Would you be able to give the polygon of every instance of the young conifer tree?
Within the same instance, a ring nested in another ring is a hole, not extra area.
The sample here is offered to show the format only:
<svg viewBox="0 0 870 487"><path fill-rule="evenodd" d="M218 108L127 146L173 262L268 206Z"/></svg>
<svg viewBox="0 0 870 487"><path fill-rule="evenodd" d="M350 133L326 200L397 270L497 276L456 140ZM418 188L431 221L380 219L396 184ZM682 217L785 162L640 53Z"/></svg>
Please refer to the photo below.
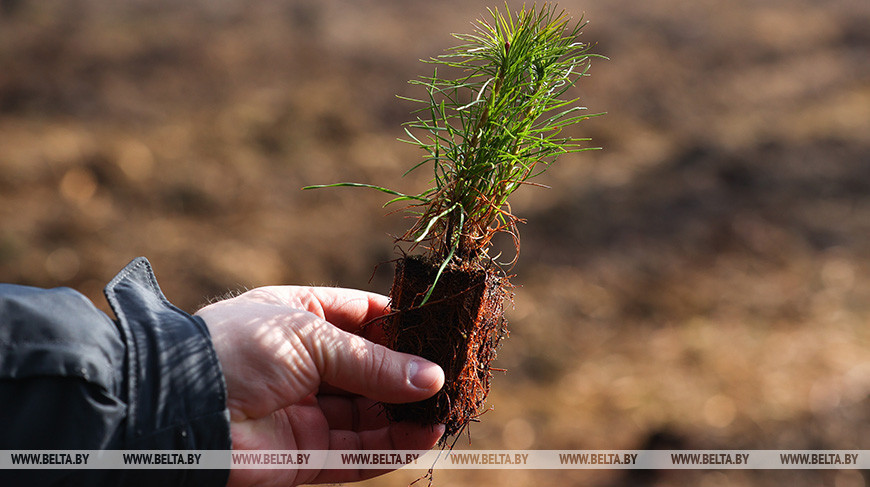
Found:
<svg viewBox="0 0 870 487"><path fill-rule="evenodd" d="M445 438L461 431L481 413L490 388L491 366L500 338L505 334L503 303L507 296L507 277L489 253L494 235L503 232L512 236L519 254L518 217L512 213L508 198L518 189L529 184L562 154L588 150L587 139L571 135L566 128L592 116L567 92L589 69L591 60L597 56L578 40L584 22L576 22L552 4L516 11L489 9L491 18L477 21L471 34L454 34L461 44L426 62L434 65L433 74L410 82L424 89L425 96L407 99L422 105L414 120L405 124L406 142L419 146L426 156L407 171L430 170L431 187L412 195L372 184L342 183L308 188L347 186L372 188L394 196L386 205L403 203L415 222L399 240L410 244L410 252L422 247L423 255L412 255L398 259L391 295L392 309L382 323L389 347L399 351L422 356L443 366L446 384L434 397L418 403L385 405L390 419L447 424Z"/></svg>
<svg viewBox="0 0 870 487"><path fill-rule="evenodd" d="M524 8L512 15L509 10L489 9L491 19L477 20L473 33L453 35L463 43L426 62L435 65L434 74L410 82L425 88L426 97L405 99L424 105L416 113L416 119L405 124L406 142L419 146L426 154L424 159L409 169L408 173L428 166L432 174L432 186L417 194L406 194L377 185L354 183L341 183L308 188L347 186L372 188L395 196L387 205L406 202L408 211L416 216L416 221L400 240L410 242L413 249L422 244L427 254L441 263L441 269L451 262L473 262L489 258L487 251L495 234L505 232L512 235L519 251L517 224L520 220L510 211L509 198L515 191L540 174L560 155L593 149L585 145L588 139L566 134L564 128L596 115L588 114L577 98L565 97L566 93L589 70L591 58L602 57L589 52L589 45L578 41L584 21L574 22L566 13L551 5Z"/></svg>

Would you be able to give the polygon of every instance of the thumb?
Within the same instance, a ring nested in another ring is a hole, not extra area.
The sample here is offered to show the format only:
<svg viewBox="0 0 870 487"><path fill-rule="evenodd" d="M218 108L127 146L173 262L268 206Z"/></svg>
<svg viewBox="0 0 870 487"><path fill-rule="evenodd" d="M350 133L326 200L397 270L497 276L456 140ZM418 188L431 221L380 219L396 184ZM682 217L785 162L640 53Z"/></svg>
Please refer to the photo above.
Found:
<svg viewBox="0 0 870 487"><path fill-rule="evenodd" d="M350 392L383 402L400 403L418 401L430 397L440 390L444 383L444 372L437 364L413 355L397 352L353 334L342 330L326 322L322 322L315 333L305 335L306 347L314 360L323 382Z"/></svg>

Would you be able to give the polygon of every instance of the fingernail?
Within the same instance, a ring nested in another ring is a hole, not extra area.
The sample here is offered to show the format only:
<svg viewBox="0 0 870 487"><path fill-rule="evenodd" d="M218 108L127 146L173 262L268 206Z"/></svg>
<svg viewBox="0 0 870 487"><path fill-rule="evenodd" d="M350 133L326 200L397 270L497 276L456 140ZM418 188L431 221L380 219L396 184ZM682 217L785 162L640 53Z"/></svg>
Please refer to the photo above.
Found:
<svg viewBox="0 0 870 487"><path fill-rule="evenodd" d="M425 390L431 389L434 385L442 383L444 379L444 374L441 368L437 364L423 360L411 360L409 368L409 376L411 384L415 387Z"/></svg>

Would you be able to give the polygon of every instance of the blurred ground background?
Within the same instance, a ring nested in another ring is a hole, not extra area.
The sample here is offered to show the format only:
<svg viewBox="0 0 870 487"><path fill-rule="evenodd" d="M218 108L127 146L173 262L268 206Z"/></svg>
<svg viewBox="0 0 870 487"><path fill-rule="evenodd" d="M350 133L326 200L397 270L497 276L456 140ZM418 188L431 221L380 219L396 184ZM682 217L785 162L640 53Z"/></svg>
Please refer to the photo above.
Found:
<svg viewBox="0 0 870 487"><path fill-rule="evenodd" d="M577 128L603 150L563 158L540 181L553 189L530 188L517 195L514 212L526 219L508 339L497 362L509 372L495 379L490 410L456 447L506 449L778 449L870 449L870 48L870 3L859 0L684 1L676 0L585 2L570 0L559 5L591 21L582 36L612 60L596 62L575 93L592 112L609 112ZM66 285L79 289L105 309L100 289L131 257L148 255L169 298L187 311L228 290L278 283L334 285L388 292L392 271L382 263L397 256L389 235L402 233L407 223L401 215L384 215L382 195L349 189L303 192L301 186L346 180L376 183L412 193L423 187L425 175L399 179L421 154L396 140L413 106L394 97L416 95L406 81L430 70L416 60L438 54L491 5L476 0L244 1L1 0L0 5L0 280L42 286ZM739 471L725 472L499 471L438 471L436 485L789 485L864 486L868 475L853 471ZM405 485L417 475L400 471L368 485Z"/></svg>

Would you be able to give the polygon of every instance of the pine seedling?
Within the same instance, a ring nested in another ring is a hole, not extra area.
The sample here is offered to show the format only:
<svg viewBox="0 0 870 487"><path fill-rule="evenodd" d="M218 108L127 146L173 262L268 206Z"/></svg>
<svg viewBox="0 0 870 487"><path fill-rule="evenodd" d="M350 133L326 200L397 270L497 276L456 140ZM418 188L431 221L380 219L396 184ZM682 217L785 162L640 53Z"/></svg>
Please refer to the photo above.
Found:
<svg viewBox="0 0 870 487"><path fill-rule="evenodd" d="M441 263L438 276L452 262L476 262L487 259L493 236L501 231L511 235L519 253L518 218L511 211L508 199L520 187L528 184L561 154L590 150L584 143L590 140L566 134L564 128L596 115L587 114L577 98L566 98L565 94L589 69L591 59L602 56L589 53L589 45L578 41L584 22L571 23L571 17L552 6L546 5L541 8L524 8L512 15L509 10L489 9L491 19L477 21L471 34L454 34L461 44L426 62L435 65L434 74L410 82L425 88L426 96L420 99L404 98L423 105L416 113L416 119L405 124L406 142L420 147L427 155L407 173L429 166L432 172L432 186L419 194L411 195L374 185L355 183L341 183L314 187L352 186L372 188L396 196L386 204L407 202L406 209L416 217L414 225L398 240L425 247L427 255ZM445 73L459 73L449 78Z"/></svg>
<svg viewBox="0 0 870 487"><path fill-rule="evenodd" d="M423 89L425 96L407 99L420 105L415 119L405 124L405 141L422 149L426 155L407 172L431 170L431 187L417 194L406 194L374 184L344 183L313 187L351 186L372 188L394 196L386 205L403 203L415 222L399 240L424 249L424 255L410 255L397 259L389 312L377 320L390 349L423 357L440 365L445 373L445 383L440 391L423 402L383 405L390 420L446 425L442 442L461 431L482 413L492 380L491 367L499 342L506 334L503 305L509 294L508 279L489 253L494 235L503 232L512 236L519 254L518 217L512 213L508 198L523 185L538 185L532 181L562 154L589 150L587 139L571 136L566 128L595 115L588 115L577 99L565 95L586 74L595 55L578 38L584 22L573 22L565 12L548 5L514 12L489 9L490 19L476 21L473 33L453 35L462 43L427 62L435 66L431 75L410 82Z"/></svg>

